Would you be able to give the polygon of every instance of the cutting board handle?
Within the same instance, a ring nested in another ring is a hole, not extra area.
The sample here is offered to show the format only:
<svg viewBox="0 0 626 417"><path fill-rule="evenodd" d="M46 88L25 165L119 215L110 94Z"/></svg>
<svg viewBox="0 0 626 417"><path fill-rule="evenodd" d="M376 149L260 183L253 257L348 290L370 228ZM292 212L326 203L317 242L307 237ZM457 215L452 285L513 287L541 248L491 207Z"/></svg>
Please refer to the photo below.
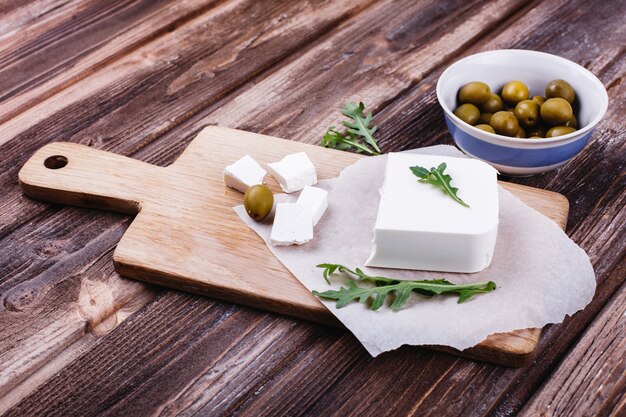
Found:
<svg viewBox="0 0 626 417"><path fill-rule="evenodd" d="M55 142L42 147L26 162L18 174L20 185L26 195L38 199L51 202L135 214L141 209L141 204L149 198L150 191L140 179L157 177L163 168L123 156L78 144L66 142Z"/></svg>

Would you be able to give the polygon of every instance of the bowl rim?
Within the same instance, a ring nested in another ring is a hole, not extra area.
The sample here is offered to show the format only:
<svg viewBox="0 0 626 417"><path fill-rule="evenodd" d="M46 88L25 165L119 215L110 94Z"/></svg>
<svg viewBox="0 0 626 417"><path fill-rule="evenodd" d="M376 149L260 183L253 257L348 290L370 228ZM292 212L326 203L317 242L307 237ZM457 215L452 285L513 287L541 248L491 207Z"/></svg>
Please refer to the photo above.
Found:
<svg viewBox="0 0 626 417"><path fill-rule="evenodd" d="M480 132L492 138L505 143L530 145L531 144L555 144L569 141L585 134L594 128L604 116L608 108L608 94L603 84L593 73L582 66L574 62L562 57L544 52L531 50L517 49L497 49L473 54L463 58L453 63L446 68L439 77L436 86L436 93L438 102L446 114L454 120L460 122L459 124L464 130L465 126L476 128L466 123L456 116L447 106L442 98L442 85L441 81L453 68L483 56L506 54L524 54L528 55L541 56L558 61L573 68L587 76L590 80L598 89L601 93L602 99L600 105L600 110L595 118L584 127L568 134L551 138L533 139L530 142L528 138L514 138L484 131ZM480 141L485 139L478 138Z"/></svg>

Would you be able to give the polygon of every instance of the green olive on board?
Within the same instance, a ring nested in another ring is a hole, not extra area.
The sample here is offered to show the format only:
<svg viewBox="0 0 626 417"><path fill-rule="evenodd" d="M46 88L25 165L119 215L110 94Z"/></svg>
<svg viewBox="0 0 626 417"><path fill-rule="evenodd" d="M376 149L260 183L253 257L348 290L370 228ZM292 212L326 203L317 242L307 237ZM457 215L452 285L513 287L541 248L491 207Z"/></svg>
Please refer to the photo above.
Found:
<svg viewBox="0 0 626 417"><path fill-rule="evenodd" d="M572 115L572 116L568 121L564 123L564 126L569 127L571 127L575 129L578 129L578 123L575 115Z"/></svg>
<svg viewBox="0 0 626 417"><path fill-rule="evenodd" d="M515 116L511 113L507 111L500 111L493 114L490 122L490 126L494 129L496 133L503 135L512 137L516 135L519 129L519 125L518 121Z"/></svg>
<svg viewBox="0 0 626 417"><path fill-rule="evenodd" d="M501 97L495 93L491 93L489 99L482 105L481 109L483 112L492 113L503 110L504 108L504 104Z"/></svg>
<svg viewBox="0 0 626 417"><path fill-rule="evenodd" d="M493 114L494 113L484 112L479 114L481 115L480 116L478 122L480 124L486 124L488 125Z"/></svg>
<svg viewBox="0 0 626 417"><path fill-rule="evenodd" d="M535 95L537 96L533 96L532 99L534 101L540 106L546 101L546 100L547 99L542 96L541 96Z"/></svg>
<svg viewBox="0 0 626 417"><path fill-rule="evenodd" d="M565 126L556 126L549 129L546 135L546 138L548 138L565 135L577 131L574 128Z"/></svg>
<svg viewBox="0 0 626 417"><path fill-rule="evenodd" d="M477 128L490 133L495 133L495 131L490 125L486 124L479 124L475 126Z"/></svg>
<svg viewBox="0 0 626 417"><path fill-rule="evenodd" d="M465 122L471 125L475 125L478 121L480 116L480 111L475 105L468 103L459 106L454 112L455 115Z"/></svg>
<svg viewBox="0 0 626 417"><path fill-rule="evenodd" d="M273 207L274 200L273 195L270 189L264 185L258 184L259 185L254 185L248 188L244 194L244 208L249 216L256 221L261 221L270 213Z"/></svg>
<svg viewBox="0 0 626 417"><path fill-rule="evenodd" d="M516 134L515 135L516 138L526 138L526 133L524 129L520 126Z"/></svg>
<svg viewBox="0 0 626 417"><path fill-rule="evenodd" d="M524 100L527 100L529 96L529 89L523 82L515 80L510 82L506 83L502 89L502 96L503 100L510 104L514 104Z"/></svg>
<svg viewBox="0 0 626 417"><path fill-rule="evenodd" d="M539 106L536 101L532 100L524 100L516 104L514 111L514 115L522 125L527 127L534 126L538 122L540 118L539 111Z"/></svg>
<svg viewBox="0 0 626 417"><path fill-rule="evenodd" d="M474 81L464 85L459 91L459 101L462 103L470 103L479 106L483 104L489 100L491 93L489 86L483 82Z"/></svg>
<svg viewBox="0 0 626 417"><path fill-rule="evenodd" d="M562 98L569 102L570 104L574 102L575 98L575 94L574 90L570 84L564 80L558 79L549 82L546 87L545 92L547 98Z"/></svg>
<svg viewBox="0 0 626 417"><path fill-rule="evenodd" d="M541 116L544 121L552 125L561 125L571 119L573 115L572 107L569 102L562 98L550 98L541 106L540 111Z"/></svg>

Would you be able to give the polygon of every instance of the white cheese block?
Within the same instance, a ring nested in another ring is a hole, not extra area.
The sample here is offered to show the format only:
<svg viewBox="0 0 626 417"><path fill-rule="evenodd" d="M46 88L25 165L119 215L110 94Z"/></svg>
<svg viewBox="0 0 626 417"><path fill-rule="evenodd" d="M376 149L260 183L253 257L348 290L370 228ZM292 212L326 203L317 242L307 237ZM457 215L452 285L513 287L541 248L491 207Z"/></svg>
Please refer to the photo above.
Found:
<svg viewBox="0 0 626 417"><path fill-rule="evenodd" d="M497 171L486 163L474 159L400 153L388 154L384 183L374 231L374 246L366 266L471 273L481 271L490 264L495 246L498 227L498 202ZM409 167L418 165L428 169L439 166L444 161L447 165L445 172L452 177L452 186L459 189L458 196L471 207L465 207L455 201L440 188L430 184L419 182Z"/></svg>
<svg viewBox="0 0 626 417"><path fill-rule="evenodd" d="M313 185L317 183L317 179L316 170L312 162L304 152L300 152L285 156L281 161L268 164L269 170L271 174L278 182L284 192L289 193L299 191L308 185Z"/></svg>
<svg viewBox="0 0 626 417"><path fill-rule="evenodd" d="M328 192L320 188L310 186L306 186L302 191L298 198L297 203L309 207L312 213L313 225L316 225L328 207Z"/></svg>
<svg viewBox="0 0 626 417"><path fill-rule="evenodd" d="M309 207L296 203L279 203L276 207L275 215L270 237L270 243L275 246L286 246L295 244L299 245L310 241L313 237L313 223L311 211Z"/></svg>
<svg viewBox="0 0 626 417"><path fill-rule="evenodd" d="M249 155L246 155L231 165L227 166L224 171L224 182L226 186L233 188L243 193L252 185L262 184L265 176L267 172Z"/></svg>

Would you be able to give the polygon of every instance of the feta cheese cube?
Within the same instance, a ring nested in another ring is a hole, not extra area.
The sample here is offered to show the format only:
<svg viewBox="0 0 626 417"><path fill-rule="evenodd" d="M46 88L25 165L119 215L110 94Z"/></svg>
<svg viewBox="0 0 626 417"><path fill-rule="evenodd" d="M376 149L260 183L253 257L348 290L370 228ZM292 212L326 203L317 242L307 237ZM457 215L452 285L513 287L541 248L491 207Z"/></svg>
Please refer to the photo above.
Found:
<svg viewBox="0 0 626 417"><path fill-rule="evenodd" d="M289 193L299 191L308 185L313 185L317 183L317 179L316 170L312 162L304 152L300 152L285 156L281 161L268 164L269 170L271 174L278 182L284 192Z"/></svg>
<svg viewBox="0 0 626 417"><path fill-rule="evenodd" d="M302 191L298 198L297 203L309 207L312 213L313 225L316 225L328 207L328 192L320 188L310 186L306 186Z"/></svg>
<svg viewBox="0 0 626 417"><path fill-rule="evenodd" d="M313 237L313 223L311 211L307 206L296 203L279 203L276 207L275 215L270 237L270 243L275 246L286 246L295 244L299 245L310 241Z"/></svg>
<svg viewBox="0 0 626 417"><path fill-rule="evenodd" d="M366 266L469 273L481 271L490 264L495 246L498 227L498 202L497 171L486 163L473 159L399 153L390 153L388 157L384 182L374 232L374 246ZM444 161L447 165L446 173L452 177L452 186L459 188L458 196L471 207L465 207L455 201L440 188L430 184L418 182L418 178L411 172L410 167L418 165L428 169L439 166Z"/></svg>
<svg viewBox="0 0 626 417"><path fill-rule="evenodd" d="M249 155L246 155L231 165L227 166L224 171L224 182L226 186L233 188L243 193L252 185L262 184L265 176L267 172Z"/></svg>

